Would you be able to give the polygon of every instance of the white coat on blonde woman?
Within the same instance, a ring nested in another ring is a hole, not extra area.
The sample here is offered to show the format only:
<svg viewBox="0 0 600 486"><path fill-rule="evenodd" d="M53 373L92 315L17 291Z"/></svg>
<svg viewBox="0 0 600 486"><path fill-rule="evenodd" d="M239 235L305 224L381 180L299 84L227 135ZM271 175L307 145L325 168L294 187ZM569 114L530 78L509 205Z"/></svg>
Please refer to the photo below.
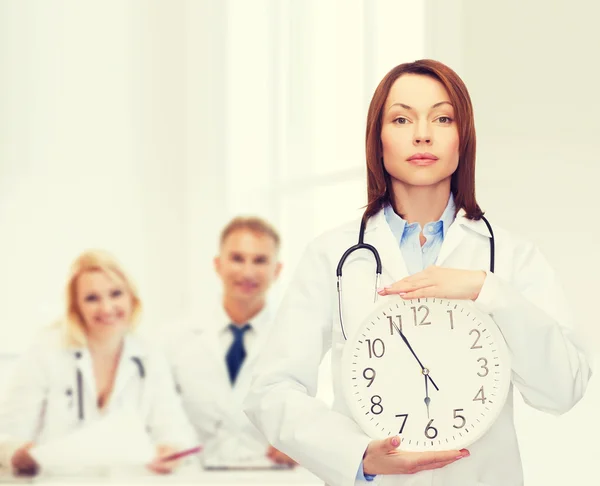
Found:
<svg viewBox="0 0 600 486"><path fill-rule="evenodd" d="M143 421L152 441L157 444L167 444L176 449L184 449L196 445L197 439L180 403L166 360L158 350L153 349L140 338L130 334L126 337L117 370L114 387L109 401L103 409L98 409L95 379L89 352L85 347L66 347L59 327L43 330L32 347L21 356L16 364L12 378L0 405L0 430L10 438L0 449L0 465L8 468L13 452L25 443L43 444L65 436L82 426L88 424L113 411L131 411ZM82 375L81 408L77 379L78 369ZM84 415L80 419L80 407Z"/></svg>

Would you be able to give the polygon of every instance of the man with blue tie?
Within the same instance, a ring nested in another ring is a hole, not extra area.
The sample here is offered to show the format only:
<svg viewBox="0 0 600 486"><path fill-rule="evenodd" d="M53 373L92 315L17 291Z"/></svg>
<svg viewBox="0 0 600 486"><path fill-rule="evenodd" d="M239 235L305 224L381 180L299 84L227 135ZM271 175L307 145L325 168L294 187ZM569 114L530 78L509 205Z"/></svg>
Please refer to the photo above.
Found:
<svg viewBox="0 0 600 486"><path fill-rule="evenodd" d="M267 293L280 274L281 266L278 257L280 238L275 229L263 219L238 217L232 220L223 230L220 238L219 253L214 260L214 267L223 284L223 295L211 322L198 323L186 330L176 341L171 353L174 375L186 410L205 448L204 457L205 467L256 467L274 465L294 465L293 460L268 444L263 436L248 420L242 410L242 402L249 388L252 375L252 366L267 338L272 316L267 305Z"/></svg>

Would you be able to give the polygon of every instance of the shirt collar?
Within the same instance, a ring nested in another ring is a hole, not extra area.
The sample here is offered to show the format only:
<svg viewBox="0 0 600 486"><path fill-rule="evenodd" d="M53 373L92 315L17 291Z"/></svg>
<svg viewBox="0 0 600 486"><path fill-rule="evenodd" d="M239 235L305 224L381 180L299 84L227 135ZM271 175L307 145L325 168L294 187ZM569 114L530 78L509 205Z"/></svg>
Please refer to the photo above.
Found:
<svg viewBox="0 0 600 486"><path fill-rule="evenodd" d="M135 333L135 331L131 331L124 335L123 344L123 348L121 352L121 356L123 360L135 358L144 358L147 354L139 338ZM87 346L69 346L67 349L77 357L90 355L90 352Z"/></svg>
<svg viewBox="0 0 600 486"><path fill-rule="evenodd" d="M384 212L385 218L394 236L399 243L407 228L407 222L395 212L389 202L384 208ZM450 194L447 205L441 217L437 222L441 222L443 239L445 237L449 228L455 219L456 211L453 194L451 192Z"/></svg>
<svg viewBox="0 0 600 486"><path fill-rule="evenodd" d="M251 327L250 332L260 332L265 329L269 322L270 311L270 307L267 302L264 307L260 312L247 322ZM220 309L219 328L221 333L230 333L229 326L232 322L229 316L221 304Z"/></svg>

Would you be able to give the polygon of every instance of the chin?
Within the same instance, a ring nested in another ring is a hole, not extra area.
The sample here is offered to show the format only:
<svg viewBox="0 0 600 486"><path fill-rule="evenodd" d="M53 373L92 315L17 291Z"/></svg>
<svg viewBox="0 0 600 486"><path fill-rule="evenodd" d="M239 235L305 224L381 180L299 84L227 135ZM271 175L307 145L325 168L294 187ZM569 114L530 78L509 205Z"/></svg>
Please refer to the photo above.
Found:
<svg viewBox="0 0 600 486"><path fill-rule="evenodd" d="M423 187L434 186L448 180L449 180L452 174L441 174L438 172L423 170L417 173L413 172L409 174L403 174L396 179L407 186Z"/></svg>

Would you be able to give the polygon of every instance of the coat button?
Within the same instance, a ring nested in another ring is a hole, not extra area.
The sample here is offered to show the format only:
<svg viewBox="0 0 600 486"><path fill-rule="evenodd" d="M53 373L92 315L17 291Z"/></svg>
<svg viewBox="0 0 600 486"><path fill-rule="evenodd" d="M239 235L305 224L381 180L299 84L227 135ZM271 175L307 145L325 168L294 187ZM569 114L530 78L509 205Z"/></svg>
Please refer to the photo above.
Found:
<svg viewBox="0 0 600 486"><path fill-rule="evenodd" d="M76 353L75 351L75 357L78 359L80 359L82 355L81 356L81 352L77 351Z"/></svg>

